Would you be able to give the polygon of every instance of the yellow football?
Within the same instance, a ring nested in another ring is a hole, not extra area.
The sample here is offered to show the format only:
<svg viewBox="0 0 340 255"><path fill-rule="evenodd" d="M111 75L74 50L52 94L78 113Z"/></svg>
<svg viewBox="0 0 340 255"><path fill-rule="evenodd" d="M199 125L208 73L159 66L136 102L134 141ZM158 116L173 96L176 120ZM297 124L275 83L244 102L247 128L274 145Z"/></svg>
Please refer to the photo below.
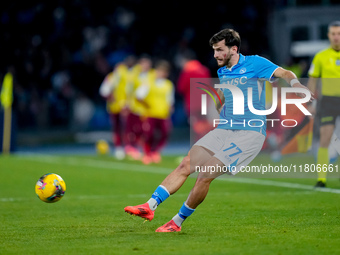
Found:
<svg viewBox="0 0 340 255"><path fill-rule="evenodd" d="M41 200L48 203L53 203L58 201L64 196L66 189L66 185L63 179L58 175L53 173L49 173L42 176L37 182L35 186L35 191L40 200Z"/></svg>

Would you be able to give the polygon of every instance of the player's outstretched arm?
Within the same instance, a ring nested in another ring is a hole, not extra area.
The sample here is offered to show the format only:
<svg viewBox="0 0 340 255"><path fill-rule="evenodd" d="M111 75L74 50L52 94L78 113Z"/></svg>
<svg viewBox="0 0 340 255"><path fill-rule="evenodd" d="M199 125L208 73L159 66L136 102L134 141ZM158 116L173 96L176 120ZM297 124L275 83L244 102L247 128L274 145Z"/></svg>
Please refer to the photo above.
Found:
<svg viewBox="0 0 340 255"><path fill-rule="evenodd" d="M276 69L273 75L278 78L282 78L283 79L294 88L303 88L307 90L311 93L311 101L314 100L314 96L313 92L309 90L306 86L302 85L297 78L297 76L292 72L283 68L280 67ZM296 93L299 97L304 98L306 94L302 93Z"/></svg>

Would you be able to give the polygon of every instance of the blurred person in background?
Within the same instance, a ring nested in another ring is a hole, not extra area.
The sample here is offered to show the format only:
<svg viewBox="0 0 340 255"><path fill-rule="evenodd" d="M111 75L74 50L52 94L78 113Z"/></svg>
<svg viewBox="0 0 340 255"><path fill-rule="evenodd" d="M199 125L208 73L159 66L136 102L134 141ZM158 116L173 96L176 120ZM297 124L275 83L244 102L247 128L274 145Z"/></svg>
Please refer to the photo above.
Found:
<svg viewBox="0 0 340 255"><path fill-rule="evenodd" d="M195 87L191 88L190 85L190 78L210 78L211 76L209 69L197 60L194 52L190 50L186 50L182 56L182 70L179 76L177 84L177 91L183 96L185 105L185 110L187 115L190 119L190 123L193 125L193 129L195 136L200 137L204 135L208 131L204 129L205 124L201 121L201 103L199 99L190 103L190 96L196 98L200 98L203 92Z"/></svg>
<svg viewBox="0 0 340 255"><path fill-rule="evenodd" d="M334 130L337 116L340 116L340 57L340 21L334 21L328 25L328 38L330 42L330 47L319 52L315 55L308 73L309 74L308 87L314 94L320 77L322 80L321 97L319 94L318 101L320 104L320 110L319 114L320 122L320 143L317 156L317 164L320 164L323 171L318 172L318 178L315 187L326 187L326 181L327 171L324 171L323 165L329 165L329 152L328 150Z"/></svg>
<svg viewBox="0 0 340 255"><path fill-rule="evenodd" d="M147 110L144 104L139 101L136 97L136 92L138 88L149 80L154 78L155 74L154 70L152 68L152 62L151 58L147 55L142 55L139 60L137 64L133 67L129 75L129 80L126 88L127 98L127 106L129 110L128 117L127 115L125 134L126 140L125 153L131 158L135 160L139 160L141 158L141 154L139 148L143 146L143 134L142 125L147 117Z"/></svg>
<svg viewBox="0 0 340 255"><path fill-rule="evenodd" d="M190 78L210 78L211 76L209 69L197 60L194 51L188 50L183 53L182 60L182 70L179 76L177 84L177 89L180 94L184 97L185 104L185 108L188 118L192 113L197 112L200 114L201 108L200 102L194 103L196 102L190 102ZM195 93L196 89L191 92ZM199 89L197 93L200 93Z"/></svg>
<svg viewBox="0 0 340 255"><path fill-rule="evenodd" d="M100 95L107 100L107 109L109 113L113 132L113 143L115 146L115 157L118 159L123 159L125 156L124 147L124 116L126 109L126 99L127 101L126 88L129 77L129 70L132 66L134 62L134 56L130 56L125 59L124 63L120 63L115 66L114 70L107 75L101 85L99 91Z"/></svg>
<svg viewBox="0 0 340 255"><path fill-rule="evenodd" d="M170 63L163 60L157 63L155 67L155 76L152 75L139 86L136 92L136 97L141 103L145 105L147 118L143 124L144 140L144 147L143 145L144 155L141 161L145 164L150 164L151 162L158 163L161 161L161 156L160 152L166 143L170 133L171 126L171 122L170 118L174 101L174 87L172 82L168 78L170 70Z"/></svg>

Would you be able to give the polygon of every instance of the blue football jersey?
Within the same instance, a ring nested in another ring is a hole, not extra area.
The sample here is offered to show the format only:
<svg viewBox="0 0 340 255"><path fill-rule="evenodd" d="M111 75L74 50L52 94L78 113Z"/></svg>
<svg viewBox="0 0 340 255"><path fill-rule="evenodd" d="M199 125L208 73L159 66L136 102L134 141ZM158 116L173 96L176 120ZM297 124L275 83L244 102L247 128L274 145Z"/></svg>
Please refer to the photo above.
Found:
<svg viewBox="0 0 340 255"><path fill-rule="evenodd" d="M223 91L225 99L225 103L220 115L221 120L217 128L225 129L248 130L256 131L266 135L266 115L258 115L251 112L248 106L248 88L252 88L252 105L257 110L265 110L265 82L271 80L274 72L279 67L268 60L257 55L247 56L240 54L239 62L231 68L223 67L217 71L220 82L224 87L224 84L234 86L238 88L237 91L243 93L244 105L243 112L235 114L233 107L234 103L234 99L240 104L243 100L238 100L237 96L233 97L232 91L228 88L219 88Z"/></svg>

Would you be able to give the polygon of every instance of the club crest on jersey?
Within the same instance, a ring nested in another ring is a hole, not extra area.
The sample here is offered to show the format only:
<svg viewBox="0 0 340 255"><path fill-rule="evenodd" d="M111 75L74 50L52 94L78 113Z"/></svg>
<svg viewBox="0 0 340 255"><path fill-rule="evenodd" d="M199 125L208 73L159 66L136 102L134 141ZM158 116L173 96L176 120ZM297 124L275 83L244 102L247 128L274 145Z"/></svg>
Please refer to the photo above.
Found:
<svg viewBox="0 0 340 255"><path fill-rule="evenodd" d="M242 68L239 73L242 74L246 72L246 68Z"/></svg>

